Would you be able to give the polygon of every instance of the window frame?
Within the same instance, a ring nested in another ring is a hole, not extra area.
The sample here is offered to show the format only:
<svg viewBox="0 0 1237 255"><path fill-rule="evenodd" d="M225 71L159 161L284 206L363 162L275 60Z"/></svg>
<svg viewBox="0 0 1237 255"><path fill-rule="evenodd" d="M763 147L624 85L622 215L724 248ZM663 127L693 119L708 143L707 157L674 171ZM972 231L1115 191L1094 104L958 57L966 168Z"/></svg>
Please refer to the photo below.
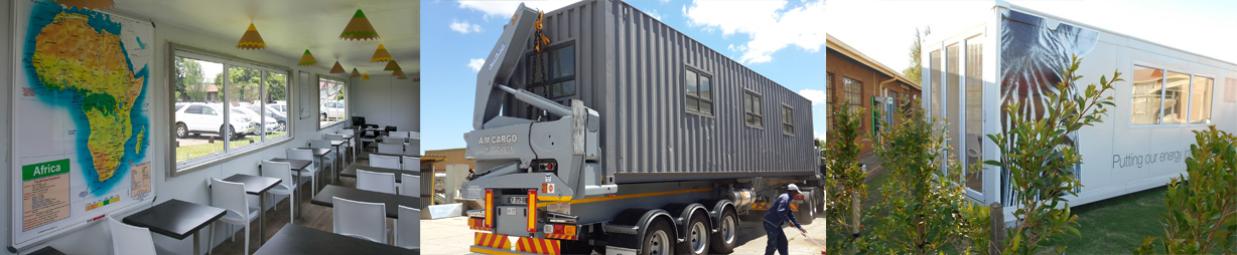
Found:
<svg viewBox="0 0 1237 255"><path fill-rule="evenodd" d="M764 128L763 101L763 95L755 91L748 89L744 89L741 106L742 106L743 116L742 121L745 127L764 130ZM756 111L750 111L747 102L749 97L754 99L752 106L756 107ZM747 118L750 116L754 116L757 120L755 124L748 123Z"/></svg>
<svg viewBox="0 0 1237 255"><path fill-rule="evenodd" d="M842 77L842 103L850 107L850 109L855 115L862 113L865 105L864 103L863 88L863 82L858 79L851 78L844 75ZM848 91L848 80L857 85L855 92L857 92L855 102L851 102L851 91Z"/></svg>
<svg viewBox="0 0 1237 255"><path fill-rule="evenodd" d="M794 113L794 107L784 103L782 103L780 118L781 118L782 130L783 135L788 136L795 136L796 129L795 129L793 121Z"/></svg>
<svg viewBox="0 0 1237 255"><path fill-rule="evenodd" d="M1188 101L1186 107L1186 118L1184 124L1191 125L1196 125L1200 124L1207 125L1211 125L1214 116L1216 85L1216 77L1208 74L1202 74L1190 73L1190 85L1186 93ZM1198 78L1209 79L1211 86L1206 95L1210 97L1208 103L1207 110L1204 112L1206 117L1201 122L1194 119L1192 110L1195 102L1194 95L1194 91L1195 81L1200 79Z"/></svg>
<svg viewBox="0 0 1237 255"><path fill-rule="evenodd" d="M1158 93L1159 103L1159 109L1155 109L1154 123L1146 124L1133 123L1134 112L1133 98L1135 96L1133 82L1131 80L1131 98L1129 98L1131 104L1129 112L1128 125L1132 127L1160 127L1164 126L1175 127L1210 125L1214 117L1215 97L1217 80L1215 75L1204 73L1200 73L1185 71L1180 68L1173 68L1165 67L1161 64L1155 64L1143 61L1133 61L1129 68L1131 74L1135 73L1135 69L1142 68L1160 71L1162 74L1159 85L1160 89L1160 93ZM1166 107L1167 88L1169 77L1169 73L1185 74L1188 78L1188 82L1183 94L1186 102L1184 112L1185 116L1182 122L1175 122L1169 123L1163 121ZM1207 118L1200 122L1193 119L1190 112L1196 102L1193 96L1194 85L1198 78L1202 78L1211 80L1211 88L1209 93L1211 97L1210 104L1206 113Z"/></svg>
<svg viewBox="0 0 1237 255"><path fill-rule="evenodd" d="M576 44L576 40L572 39L566 41L554 43L547 47L544 53L546 58L551 64L552 71L548 74L549 78L538 81L534 79L534 75L531 69L528 61L532 61L533 50L525 50L523 61L527 61L523 64L526 68L522 69L525 89L529 91L547 91L547 93L539 93L539 95L560 103L568 104L559 100L569 100L577 97L580 91L577 83L575 83L579 74L579 48ZM559 76L560 65L558 51L572 46L573 58L571 75ZM569 95L557 96L553 96L548 92L553 85L565 83L566 82L572 82L572 93Z"/></svg>
<svg viewBox="0 0 1237 255"><path fill-rule="evenodd" d="M345 96L343 102L344 110L342 114L344 117L340 120L326 125L322 125L323 120L322 118L322 114L315 114L315 117L318 128L317 130L320 131L333 128L349 121L350 113L350 98L351 94L350 89L350 83L349 79L332 76L318 75L317 80L315 84L320 84L324 80L336 81L342 84L343 92ZM318 103L316 106L317 110L321 113L323 104L322 100L322 92L320 89L316 96Z"/></svg>
<svg viewBox="0 0 1237 255"><path fill-rule="evenodd" d="M684 64L684 68L680 79L684 94L683 106L686 113L702 117L712 118L716 116L716 111L715 94L716 88L714 76L713 74L692 66L688 64ZM694 87L695 95L692 95L692 91L688 91L687 77L689 72L696 74ZM701 90L702 78L707 78L709 81L708 100L702 96ZM695 100L697 109L693 110L687 107L691 100ZM707 102L709 107L707 112L700 108L700 102Z"/></svg>
<svg viewBox="0 0 1237 255"><path fill-rule="evenodd" d="M287 104L292 105L295 86L290 78L292 70L284 66L263 63L231 55L204 50L184 45L169 42L164 63L167 77L166 86L171 89L174 85L176 73L175 65L178 57L218 63L222 65L221 71L224 76L221 81L219 98L223 108L221 113L224 123L230 122L230 112L233 110L228 102L228 88L231 83L227 76L227 70L231 67L245 67L257 69L261 71L263 86L259 86L259 98L265 97L267 93L265 83L268 73L283 73L285 77L285 83L287 94ZM168 89L165 101L169 106L159 108L168 110L166 117L170 122L162 123L168 129L167 137L172 141L167 144L169 153L165 157L172 166L167 169L169 177L174 177L197 171L239 157L258 151L280 145L295 139L293 130L296 124L295 118L288 118L286 124L287 136L273 139L266 139L265 126L260 127L259 142L254 144L230 149L231 136L223 136L223 150L216 154L202 156L182 162L177 161L177 149L178 139L172 127L176 121L175 117L177 100L174 90ZM259 117L258 123L265 124L266 117L265 106L258 111Z"/></svg>

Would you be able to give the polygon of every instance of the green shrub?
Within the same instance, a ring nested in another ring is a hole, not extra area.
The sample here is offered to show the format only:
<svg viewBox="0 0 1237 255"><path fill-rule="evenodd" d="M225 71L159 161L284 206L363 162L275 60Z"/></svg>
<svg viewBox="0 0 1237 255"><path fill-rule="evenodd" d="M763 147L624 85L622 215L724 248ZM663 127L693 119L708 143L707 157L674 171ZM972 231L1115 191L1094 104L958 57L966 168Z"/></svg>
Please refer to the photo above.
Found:
<svg viewBox="0 0 1237 255"><path fill-rule="evenodd" d="M1166 196L1167 211L1162 221L1165 235L1159 243L1155 237L1147 237L1136 252L1140 254L1232 254L1237 251L1233 239L1237 238L1237 144L1237 137L1211 126L1207 131L1195 131L1196 143L1190 147L1191 154L1186 160L1186 169L1189 179L1185 182L1186 176L1175 177L1167 187Z"/></svg>
<svg viewBox="0 0 1237 255"><path fill-rule="evenodd" d="M852 251L855 242L862 229L860 221L861 210L859 200L866 196L865 173L860 169L858 160L859 150L859 120L853 111L843 104L840 110L833 114L825 149L826 161L826 187L828 196L826 213L827 221L828 236L835 237L828 239L836 251Z"/></svg>

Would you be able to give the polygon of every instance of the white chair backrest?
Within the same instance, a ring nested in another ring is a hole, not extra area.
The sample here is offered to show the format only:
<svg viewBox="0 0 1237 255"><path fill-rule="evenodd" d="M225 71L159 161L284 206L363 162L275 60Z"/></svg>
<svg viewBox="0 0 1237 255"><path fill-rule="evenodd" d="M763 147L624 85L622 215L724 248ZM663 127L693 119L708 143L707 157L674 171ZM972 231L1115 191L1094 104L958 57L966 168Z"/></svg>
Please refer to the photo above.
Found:
<svg viewBox="0 0 1237 255"><path fill-rule="evenodd" d="M406 174L402 174L400 182L400 195L408 196L413 197L420 197L420 180L419 176L415 175Z"/></svg>
<svg viewBox="0 0 1237 255"><path fill-rule="evenodd" d="M387 142L378 143L378 152L385 154L392 154L396 155L403 154L404 150L404 146L402 142L396 143Z"/></svg>
<svg viewBox="0 0 1237 255"><path fill-rule="evenodd" d="M150 231L146 228L127 225L114 218L108 217L108 224L112 241L114 254L156 255L156 251Z"/></svg>
<svg viewBox="0 0 1237 255"><path fill-rule="evenodd" d="M357 175L356 180L357 189L392 194L396 194L395 177L394 173L389 173L375 172L358 169L356 175Z"/></svg>
<svg viewBox="0 0 1237 255"><path fill-rule="evenodd" d="M287 151L287 157L290 159L303 160L314 161L314 156L312 150L293 148L288 148Z"/></svg>
<svg viewBox="0 0 1237 255"><path fill-rule="evenodd" d="M310 140L309 143L309 147L312 148L331 148L331 145L329 141L325 140Z"/></svg>
<svg viewBox="0 0 1237 255"><path fill-rule="evenodd" d="M366 239L385 244L387 243L386 216L385 204L354 201L337 197L333 197L333 227L334 233Z"/></svg>
<svg viewBox="0 0 1237 255"><path fill-rule="evenodd" d="M406 156L402 156L402 163L401 165L403 170L411 170L416 172L420 172L420 158L418 157Z"/></svg>
<svg viewBox="0 0 1237 255"><path fill-rule="evenodd" d="M401 165L399 156L386 155L374 154L370 154L369 163L370 166L396 169L400 169Z"/></svg>
<svg viewBox="0 0 1237 255"><path fill-rule="evenodd" d="M400 205L398 211L398 216L396 228L396 246L411 249L416 249L419 245L419 230L420 210L413 208Z"/></svg>
<svg viewBox="0 0 1237 255"><path fill-rule="evenodd" d="M391 131L393 132L389 132L388 136L394 138L403 139L405 139L409 138L409 133L406 131Z"/></svg>
<svg viewBox="0 0 1237 255"><path fill-rule="evenodd" d="M224 181L224 180L216 178L212 178L211 193L211 205L220 208L227 210L229 215L235 213L242 219L247 218L250 214L248 201L244 187L242 183Z"/></svg>
<svg viewBox="0 0 1237 255"><path fill-rule="evenodd" d="M323 139L330 140L344 140L343 135L339 134L332 134L328 133L323 135Z"/></svg>
<svg viewBox="0 0 1237 255"><path fill-rule="evenodd" d="M278 162L267 160L261 162L261 172L262 176L277 178L282 180L281 184L292 188L296 183L293 179L293 177L290 163L286 162Z"/></svg>

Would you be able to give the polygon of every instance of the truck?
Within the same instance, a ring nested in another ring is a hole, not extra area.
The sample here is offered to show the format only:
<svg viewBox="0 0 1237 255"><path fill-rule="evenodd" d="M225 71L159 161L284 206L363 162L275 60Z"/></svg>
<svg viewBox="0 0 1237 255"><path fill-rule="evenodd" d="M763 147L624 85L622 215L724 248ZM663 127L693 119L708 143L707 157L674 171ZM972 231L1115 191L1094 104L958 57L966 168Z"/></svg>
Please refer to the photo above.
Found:
<svg viewBox="0 0 1237 255"><path fill-rule="evenodd" d="M1115 103L1101 122L1069 135L1082 157L1082 163L1073 169L1082 186L1076 195L1066 196L1070 206L1077 206L1166 185L1171 179L1185 174L1185 159L1194 140L1194 132L1211 127L1237 133L1237 64L1092 26L1002 1L995 1L982 10L986 15L973 26L953 28L957 33L944 33L927 38L922 49L921 107L935 119L941 120L948 136L946 153L950 159L966 165L1001 159L996 144L986 138L987 134L1002 133L1009 129L1008 116L1001 110L1014 103L1025 106L1019 110L1031 116L1041 116L1044 94L1055 92L1055 84L1063 79L1061 72L1070 65L1072 55L1080 58L1078 89L1084 89L1105 75L1110 79L1114 71L1120 72L1124 81L1117 82L1109 93ZM985 164L981 170L965 173L963 179L969 197L984 204L1002 203L1007 220L1018 207L1013 201L1012 180L1007 170Z"/></svg>
<svg viewBox="0 0 1237 255"><path fill-rule="evenodd" d="M469 229L475 230L470 252L485 254L730 254L737 244L740 222L759 216L792 183L802 188L791 207L805 225L823 210L823 179L812 129L810 101L620 0L585 0L543 14L521 5L507 24L477 75L473 130L466 133L466 157L476 161L476 173L460 186L460 198L480 208L466 211Z"/></svg>

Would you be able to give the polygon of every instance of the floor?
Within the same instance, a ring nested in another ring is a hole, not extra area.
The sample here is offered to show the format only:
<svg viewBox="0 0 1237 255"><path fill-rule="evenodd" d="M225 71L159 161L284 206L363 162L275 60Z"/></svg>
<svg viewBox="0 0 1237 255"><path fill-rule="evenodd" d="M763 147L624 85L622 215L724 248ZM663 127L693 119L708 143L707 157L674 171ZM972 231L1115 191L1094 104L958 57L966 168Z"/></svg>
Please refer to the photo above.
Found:
<svg viewBox="0 0 1237 255"><path fill-rule="evenodd" d="M470 246L473 240L473 231L467 228L467 217L456 217L436 220L421 220L421 233L433 233L422 235L421 241L423 254L468 254ZM803 226L808 230L808 236L799 235L797 230L790 229L783 229L788 236L790 255L820 255L824 248L825 222L824 217L816 219L812 224ZM739 240L739 245L732 254L763 254L767 241L764 230L759 221L753 220L745 220L740 223Z"/></svg>

